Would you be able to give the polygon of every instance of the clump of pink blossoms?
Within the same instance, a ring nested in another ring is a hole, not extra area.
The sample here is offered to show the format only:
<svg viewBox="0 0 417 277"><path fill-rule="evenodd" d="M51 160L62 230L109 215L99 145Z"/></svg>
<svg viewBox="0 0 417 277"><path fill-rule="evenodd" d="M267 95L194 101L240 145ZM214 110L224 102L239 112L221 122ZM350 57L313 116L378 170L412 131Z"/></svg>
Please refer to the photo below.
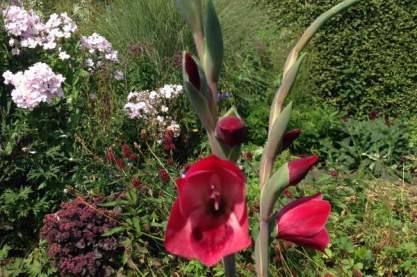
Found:
<svg viewBox="0 0 417 277"><path fill-rule="evenodd" d="M63 91L61 86L65 79L61 74L55 74L47 64L38 62L23 72L21 71L14 74L9 71L3 72L4 83L7 85L12 85L16 88L11 92L12 99L18 107L26 109L32 110L42 102L51 103L56 98L63 98L64 96Z"/></svg>
<svg viewBox="0 0 417 277"><path fill-rule="evenodd" d="M85 60L85 66L90 70L98 69L102 66L105 61L116 63L118 62L118 52L112 49L112 45L107 39L97 33L93 33L91 36L85 37L87 36L82 36L80 40L81 48L88 51L90 57Z"/></svg>
<svg viewBox="0 0 417 277"><path fill-rule="evenodd" d="M10 37L9 41L9 45L13 47L12 52L15 55L19 55L22 48L32 48L41 47L45 50L55 49L57 46L59 41L64 38L68 39L77 29L77 27L73 20L66 13L56 14L52 14L46 23L42 22L39 16L32 10L27 11L21 7L12 5L2 11L4 19L5 30Z"/></svg>
<svg viewBox="0 0 417 277"><path fill-rule="evenodd" d="M180 126L174 118L171 117L172 113L169 108L177 97L182 94L183 88L181 85L172 85L168 84L163 87L158 89L155 91L148 91L148 90L137 92L130 92L127 99L128 101L124 108L130 119L143 119L157 126L161 137L165 131L172 131L174 137L179 137L181 132Z"/></svg>

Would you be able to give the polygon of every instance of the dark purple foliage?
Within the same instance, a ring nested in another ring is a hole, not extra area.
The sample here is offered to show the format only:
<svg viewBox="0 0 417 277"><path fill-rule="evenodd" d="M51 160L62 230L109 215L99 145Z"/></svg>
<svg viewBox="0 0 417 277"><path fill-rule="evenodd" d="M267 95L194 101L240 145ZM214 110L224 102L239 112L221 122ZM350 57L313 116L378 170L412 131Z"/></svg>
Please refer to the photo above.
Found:
<svg viewBox="0 0 417 277"><path fill-rule="evenodd" d="M41 233L42 237L46 239L48 244L48 255L52 264L58 268L62 276L106 276L111 274L111 269L118 266L118 258L122 252L123 248L120 235L115 235L106 237L102 236L106 231L118 226L116 213L97 207L97 205L102 199L96 198L88 204L83 198L79 197L70 202L61 204L61 210L53 214L46 215L44 219L44 225Z"/></svg>

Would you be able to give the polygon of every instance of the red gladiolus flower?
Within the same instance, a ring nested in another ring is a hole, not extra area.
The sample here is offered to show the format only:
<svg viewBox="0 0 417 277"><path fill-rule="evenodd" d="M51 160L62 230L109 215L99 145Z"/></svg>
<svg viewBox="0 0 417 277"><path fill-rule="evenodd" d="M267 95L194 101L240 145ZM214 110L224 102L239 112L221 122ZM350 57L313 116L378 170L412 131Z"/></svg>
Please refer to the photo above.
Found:
<svg viewBox="0 0 417 277"><path fill-rule="evenodd" d="M239 117L233 116L228 116L221 118L217 124L216 129L216 137L223 143L232 147L240 144L245 140L247 133L247 129L243 121Z"/></svg>
<svg viewBox="0 0 417 277"><path fill-rule="evenodd" d="M170 253L190 259L197 259L207 266L213 266L224 257L242 250L250 246L251 240L248 231L248 219L245 201L245 179L243 173L232 163L212 155L193 164L182 178L177 179L178 197L172 208L165 235L165 247Z"/></svg>
<svg viewBox="0 0 417 277"><path fill-rule="evenodd" d="M313 156L309 156L301 159L291 161L288 163L289 177L290 185L294 185L298 183L306 176L309 171L318 161L318 156L314 155Z"/></svg>
<svg viewBox="0 0 417 277"><path fill-rule="evenodd" d="M329 202L322 199L321 192L312 196L299 199L289 203L280 211L276 218L276 223L278 238L292 242L302 246L306 246L318 250L323 251L329 243L329 236L325 227L327 221L331 211L331 207Z"/></svg>
<svg viewBox="0 0 417 277"><path fill-rule="evenodd" d="M285 149L289 147L291 143L299 137L301 133L301 130L299 129L295 129L288 132L283 136L282 145L282 149Z"/></svg>

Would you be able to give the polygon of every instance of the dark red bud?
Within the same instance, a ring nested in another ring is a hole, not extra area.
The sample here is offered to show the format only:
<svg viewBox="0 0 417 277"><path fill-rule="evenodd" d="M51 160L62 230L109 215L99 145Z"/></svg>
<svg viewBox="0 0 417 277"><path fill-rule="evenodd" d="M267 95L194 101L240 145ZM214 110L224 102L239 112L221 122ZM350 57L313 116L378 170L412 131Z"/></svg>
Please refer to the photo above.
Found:
<svg viewBox="0 0 417 277"><path fill-rule="evenodd" d="M129 160L133 162L137 161L137 159L138 159L136 154L132 153L128 158Z"/></svg>
<svg viewBox="0 0 417 277"><path fill-rule="evenodd" d="M112 148L110 147L109 147L106 152L106 158L108 162L112 163L116 161L115 153L114 152Z"/></svg>
<svg viewBox="0 0 417 277"><path fill-rule="evenodd" d="M162 183L168 183L170 181L170 177L168 172L164 169L160 169L158 173L160 179Z"/></svg>
<svg viewBox="0 0 417 277"><path fill-rule="evenodd" d="M247 128L244 123L241 119L235 116L227 116L220 119L217 124L216 129L216 137L223 143L227 145L232 147L241 144L245 139L247 135Z"/></svg>
<svg viewBox="0 0 417 277"><path fill-rule="evenodd" d="M248 151L249 152L244 152L243 155L243 157L246 161L251 162L253 159L253 153Z"/></svg>
<svg viewBox="0 0 417 277"><path fill-rule="evenodd" d="M373 121L377 119L378 117L378 112L374 111L373 111L369 113L369 119Z"/></svg>
<svg viewBox="0 0 417 277"><path fill-rule="evenodd" d="M115 164L116 162L116 165L119 170L123 170L125 168L125 164L123 159L121 158L117 159L116 158Z"/></svg>
<svg viewBox="0 0 417 277"><path fill-rule="evenodd" d="M200 90L201 86L201 83L199 74L198 67L193 58L191 54L187 52L188 53L185 53L184 61L185 65L185 69L188 76L188 78L191 84L198 90Z"/></svg>
<svg viewBox="0 0 417 277"><path fill-rule="evenodd" d="M319 159L317 155L313 155L300 159L291 161L288 163L289 177L289 183L290 185L294 185L300 182L307 174L313 166L317 163Z"/></svg>
<svg viewBox="0 0 417 277"><path fill-rule="evenodd" d="M284 194L287 198L293 198L293 195L288 189L287 187L286 190L285 188L283 192Z"/></svg>
<svg viewBox="0 0 417 277"><path fill-rule="evenodd" d="M124 157L129 158L132 153L133 155L133 153L130 147L128 146L130 145L124 144L121 147L122 153Z"/></svg>
<svg viewBox="0 0 417 277"><path fill-rule="evenodd" d="M137 189L139 189L141 187L141 183L139 179L136 177L134 177L131 182L133 186Z"/></svg>
<svg viewBox="0 0 417 277"><path fill-rule="evenodd" d="M294 129L288 132L283 136L282 145L282 149L285 149L289 147L292 142L300 136L301 132L301 130L299 129Z"/></svg>

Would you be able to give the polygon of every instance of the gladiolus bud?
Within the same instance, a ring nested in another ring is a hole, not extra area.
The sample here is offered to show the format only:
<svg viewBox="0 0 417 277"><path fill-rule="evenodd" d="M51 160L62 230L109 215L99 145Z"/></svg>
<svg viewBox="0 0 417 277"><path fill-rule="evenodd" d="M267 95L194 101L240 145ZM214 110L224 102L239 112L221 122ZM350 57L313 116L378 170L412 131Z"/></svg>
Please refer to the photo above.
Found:
<svg viewBox="0 0 417 277"><path fill-rule="evenodd" d="M292 142L300 136L301 132L301 130L299 129L295 129L288 132L283 136L282 145L282 149L285 149L289 147Z"/></svg>
<svg viewBox="0 0 417 277"><path fill-rule="evenodd" d="M220 119L217 124L216 129L216 137L223 143L227 145L232 147L241 144L245 140L247 133L247 128L244 123L239 117L233 116L227 116Z"/></svg>
<svg viewBox="0 0 417 277"><path fill-rule="evenodd" d="M329 217L331 209L330 203L322 199L322 195L319 193L312 196L299 199L289 203L280 211L276 218L276 225L278 238L292 242L302 246L310 247L314 249L323 251L329 243L329 236L325 226Z"/></svg>
<svg viewBox="0 0 417 277"><path fill-rule="evenodd" d="M289 183L290 185L294 185L298 183L306 176L309 171L318 161L318 156L314 155L312 156L307 157L297 160L291 161L288 163L289 177Z"/></svg>
<svg viewBox="0 0 417 277"><path fill-rule="evenodd" d="M185 63L185 70L188 76L190 83L198 90L202 89L201 88L201 83L199 75L198 67L191 55L189 52L185 53L184 61Z"/></svg>

